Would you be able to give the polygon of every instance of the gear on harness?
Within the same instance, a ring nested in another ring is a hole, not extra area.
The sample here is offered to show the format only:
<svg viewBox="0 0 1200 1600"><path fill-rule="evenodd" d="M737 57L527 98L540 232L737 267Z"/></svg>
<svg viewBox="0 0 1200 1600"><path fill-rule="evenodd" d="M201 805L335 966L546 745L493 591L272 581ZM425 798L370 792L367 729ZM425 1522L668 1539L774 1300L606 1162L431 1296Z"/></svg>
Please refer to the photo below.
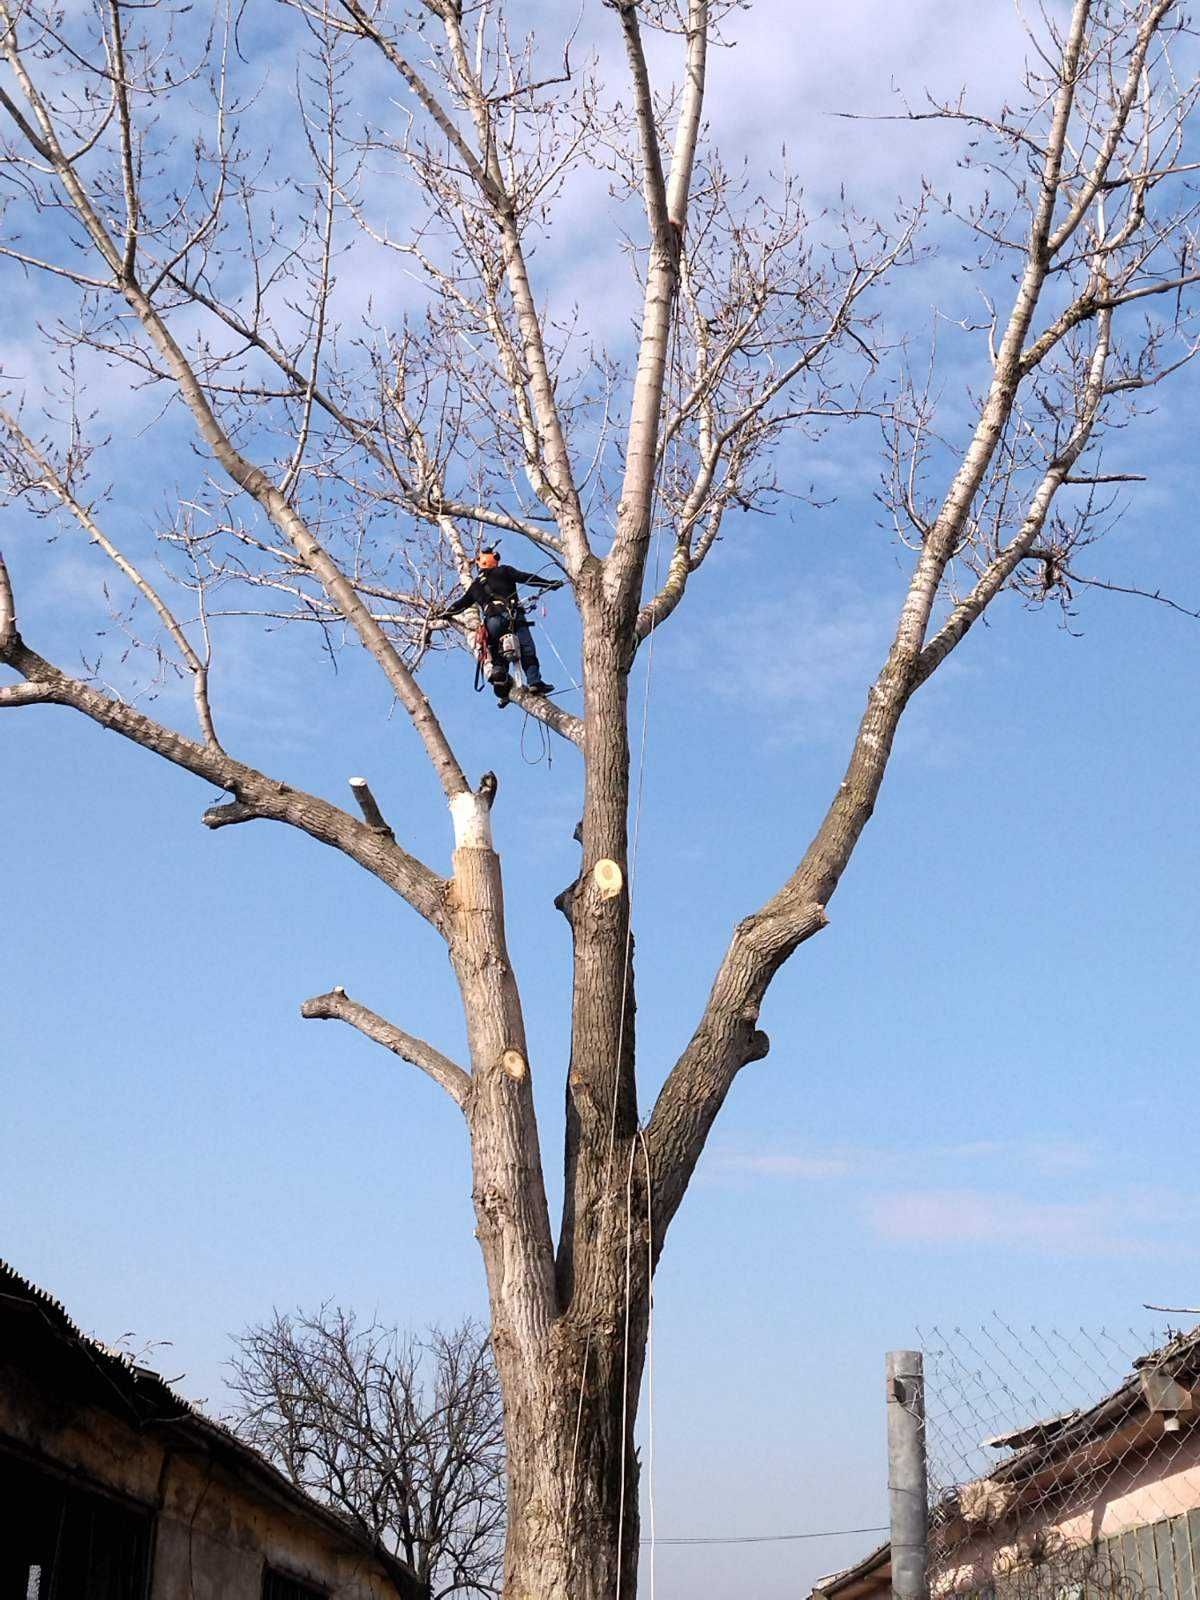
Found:
<svg viewBox="0 0 1200 1600"><path fill-rule="evenodd" d="M532 625L517 589L518 583L528 584L545 593L562 587L562 580L548 580L500 563L498 550L489 549L480 553L478 575L461 596L439 615L449 618L474 605L479 609L481 619L475 634L474 652L476 660L475 689L480 692L485 678L491 684L501 710L508 704L513 682L511 663L518 663L530 693L546 695L554 688L543 679L530 629Z"/></svg>

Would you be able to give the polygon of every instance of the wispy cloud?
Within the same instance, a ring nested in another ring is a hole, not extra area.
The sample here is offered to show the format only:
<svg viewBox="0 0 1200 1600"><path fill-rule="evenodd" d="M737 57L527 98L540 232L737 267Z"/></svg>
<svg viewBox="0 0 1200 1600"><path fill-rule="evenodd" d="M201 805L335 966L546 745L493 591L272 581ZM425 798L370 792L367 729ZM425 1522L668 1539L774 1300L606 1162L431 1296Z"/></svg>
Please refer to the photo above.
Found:
<svg viewBox="0 0 1200 1600"><path fill-rule="evenodd" d="M838 1207L877 1239L909 1247L975 1246L997 1252L1035 1253L1046 1256L1157 1256L1177 1248L1181 1233L1200 1216L1200 1197L1176 1190L1150 1188L1123 1177L1119 1152L1067 1136L1061 1137L968 1140L895 1149L852 1145L802 1149L726 1149L713 1152L703 1171L707 1182L810 1188L837 1195Z"/></svg>
<svg viewBox="0 0 1200 1600"><path fill-rule="evenodd" d="M894 1191L869 1199L866 1209L867 1222L878 1237L907 1244L1004 1246L1049 1255L1157 1255L1179 1247L1175 1229L1184 1213L1195 1212L1195 1201L1168 1193L1115 1192L1069 1201L1028 1199L1007 1191L953 1188Z"/></svg>
<svg viewBox="0 0 1200 1600"><path fill-rule="evenodd" d="M715 1156L709 1167L710 1172L748 1176L777 1177L815 1180L853 1176L858 1169L857 1157L849 1155L827 1155L751 1154L745 1155L725 1154Z"/></svg>
<svg viewBox="0 0 1200 1600"><path fill-rule="evenodd" d="M727 1150L715 1152L706 1169L711 1177L758 1179L834 1180L844 1178L873 1184L890 1183L932 1173L947 1181L965 1166L974 1171L989 1167L1012 1177L1078 1174L1096 1166L1101 1156L1092 1143L1065 1137L973 1140L888 1149L875 1146L842 1146L813 1150Z"/></svg>

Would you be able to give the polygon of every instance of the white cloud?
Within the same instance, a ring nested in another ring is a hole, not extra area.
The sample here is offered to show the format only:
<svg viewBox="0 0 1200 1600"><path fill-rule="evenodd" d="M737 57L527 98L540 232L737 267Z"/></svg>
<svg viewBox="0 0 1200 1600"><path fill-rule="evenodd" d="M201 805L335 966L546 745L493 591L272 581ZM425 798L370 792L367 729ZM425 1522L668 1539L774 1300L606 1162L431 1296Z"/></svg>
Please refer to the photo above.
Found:
<svg viewBox="0 0 1200 1600"><path fill-rule="evenodd" d="M697 642L697 653L707 654L722 639L737 638L737 651L725 651L725 669L713 687L720 698L743 705L749 696L773 712L798 708L823 727L827 716L843 729L842 713L847 693L861 698L882 661L896 617L896 598L865 594L859 587L835 580L807 589L799 585L784 597L731 602Z"/></svg>
<svg viewBox="0 0 1200 1600"><path fill-rule="evenodd" d="M1145 1194L1134 1191L1107 1193L1078 1200L1029 1199L1006 1189L991 1190L956 1188L894 1190L867 1200L866 1220L880 1238L906 1244L1005 1246L1044 1255L1155 1255L1179 1248L1175 1231L1183 1214L1196 1211L1194 1202L1168 1194Z"/></svg>
<svg viewBox="0 0 1200 1600"><path fill-rule="evenodd" d="M1002 1175L1018 1185L1028 1174L1044 1177L1080 1173L1097 1165L1101 1155L1092 1143L1065 1136L1057 1138L1000 1138L892 1148L846 1145L820 1149L727 1149L715 1151L706 1168L710 1176L771 1179L826 1180L848 1178L874 1186L933 1173L946 1180L966 1168L976 1175L980 1169Z"/></svg>
<svg viewBox="0 0 1200 1600"><path fill-rule="evenodd" d="M702 1181L736 1185L815 1186L822 1192L835 1191L839 1208L877 1238L903 1246L972 1247L1054 1256L1157 1256L1177 1248L1180 1235L1200 1214L1200 1198L1179 1191L1155 1189L1120 1180L1115 1153L1074 1137L1049 1137L972 1140L899 1148L846 1145L806 1148L717 1148L702 1167Z"/></svg>
<svg viewBox="0 0 1200 1600"><path fill-rule="evenodd" d="M849 1155L747 1154L719 1153L707 1163L706 1172L710 1175L760 1176L816 1180L850 1176L856 1171L857 1159Z"/></svg>

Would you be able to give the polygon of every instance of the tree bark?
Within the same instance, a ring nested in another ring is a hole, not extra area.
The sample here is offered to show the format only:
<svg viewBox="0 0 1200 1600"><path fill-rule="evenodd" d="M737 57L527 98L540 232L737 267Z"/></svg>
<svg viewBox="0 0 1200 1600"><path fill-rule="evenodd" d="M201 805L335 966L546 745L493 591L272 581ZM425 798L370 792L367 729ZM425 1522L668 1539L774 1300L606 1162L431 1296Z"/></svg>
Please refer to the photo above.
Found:
<svg viewBox="0 0 1200 1600"><path fill-rule="evenodd" d="M493 1295L492 1316L508 1437L508 1518L503 1600L634 1600L641 1529L638 1505L639 1465L634 1443L634 1427L645 1356L648 1321L648 1248L643 1186L635 1179L626 1211L628 1147L613 1165L618 1177L604 1213L603 1237L586 1254L595 1274L588 1273L587 1311L559 1317L543 1358L533 1365L519 1357L514 1326L522 1314L503 1291Z"/></svg>
<svg viewBox="0 0 1200 1600"><path fill-rule="evenodd" d="M464 1107L471 1133L476 1230L487 1274L495 1355L505 1410L509 1481L504 1600L607 1600L635 1594L638 1545L638 1470L632 1437L648 1327L649 1240L645 1180L635 1121L617 1140L587 1140L586 1227L569 1226L578 1273L569 1299L559 1294L533 1105L531 1075L518 992L505 942L500 861L491 845L486 800L460 795L453 806L457 836L447 938L466 1012L472 1073ZM584 944L602 952L578 1002L588 1047L611 1062L621 1023L613 1011L612 952L622 961L628 914L627 889L604 903L586 873L575 897ZM598 813L597 848L613 848L624 859L624 797L628 781L628 753L616 754ZM607 693L624 693L624 678L601 673Z"/></svg>

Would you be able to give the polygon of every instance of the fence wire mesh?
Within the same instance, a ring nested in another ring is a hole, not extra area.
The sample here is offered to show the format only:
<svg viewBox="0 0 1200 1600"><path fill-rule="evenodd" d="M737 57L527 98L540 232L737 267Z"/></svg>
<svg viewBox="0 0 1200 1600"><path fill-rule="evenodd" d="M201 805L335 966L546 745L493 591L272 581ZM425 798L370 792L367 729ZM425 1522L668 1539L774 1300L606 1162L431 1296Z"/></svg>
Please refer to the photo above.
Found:
<svg viewBox="0 0 1200 1600"><path fill-rule="evenodd" d="M930 1500L930 1577L933 1596L975 1596L982 1600L1200 1600L1200 1427L1200 1331L1065 1331L1015 1327L997 1317L978 1328L922 1331L926 1379L926 1435Z"/></svg>

